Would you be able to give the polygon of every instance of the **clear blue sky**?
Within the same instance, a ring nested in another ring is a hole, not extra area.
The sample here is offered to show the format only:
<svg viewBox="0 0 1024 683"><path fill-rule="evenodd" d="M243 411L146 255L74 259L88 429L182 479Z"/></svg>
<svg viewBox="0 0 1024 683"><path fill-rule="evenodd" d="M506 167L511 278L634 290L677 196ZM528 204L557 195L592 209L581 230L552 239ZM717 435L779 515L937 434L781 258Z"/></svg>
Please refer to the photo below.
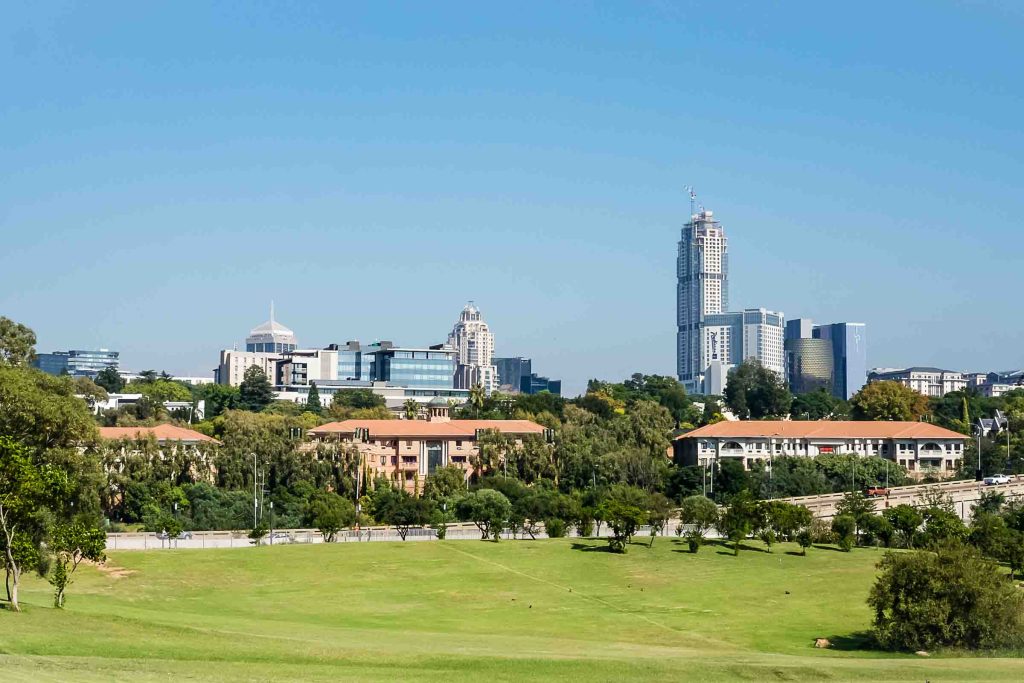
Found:
<svg viewBox="0 0 1024 683"><path fill-rule="evenodd" d="M850 320L869 324L869 366L931 364L970 371L1024 366L1024 267L1024 94L1024 3L974 2L844 3L438 3L386 4L4 3L0 30L0 312L36 329L40 350L100 347L121 349L125 368L209 374L218 355L266 318L270 299L304 346L377 338L417 345L442 342L466 300L475 299L496 335L498 355L532 355L536 371L564 378L569 394L580 390L588 377L619 379L634 371L674 374L675 243L689 208L683 187L691 183L729 231L732 307L762 306L826 322Z"/></svg>

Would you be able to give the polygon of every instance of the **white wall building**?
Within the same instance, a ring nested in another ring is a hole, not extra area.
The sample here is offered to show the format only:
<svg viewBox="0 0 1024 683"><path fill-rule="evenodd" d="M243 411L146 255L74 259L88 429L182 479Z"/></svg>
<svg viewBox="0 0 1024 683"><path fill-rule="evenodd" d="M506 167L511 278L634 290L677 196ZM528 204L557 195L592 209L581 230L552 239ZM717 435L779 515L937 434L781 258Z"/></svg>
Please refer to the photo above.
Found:
<svg viewBox="0 0 1024 683"><path fill-rule="evenodd" d="M488 395L497 389L498 383L497 369L493 363L494 349L494 338L480 312L470 301L463 309L448 339L448 344L456 350L455 388L468 389L477 384L481 384Z"/></svg>
<svg viewBox="0 0 1024 683"><path fill-rule="evenodd" d="M894 381L904 385L927 397L940 397L952 391L963 391L968 385L968 380L965 373L945 370L932 367L912 367L901 370L876 369L869 373L869 382L884 381Z"/></svg>
<svg viewBox="0 0 1024 683"><path fill-rule="evenodd" d="M700 331L701 346L700 359L702 370L699 374L701 382L695 393L722 394L726 385L728 370L748 359L755 359L781 377L785 378L785 359L784 344L785 318L783 313L758 308L741 311L705 315Z"/></svg>

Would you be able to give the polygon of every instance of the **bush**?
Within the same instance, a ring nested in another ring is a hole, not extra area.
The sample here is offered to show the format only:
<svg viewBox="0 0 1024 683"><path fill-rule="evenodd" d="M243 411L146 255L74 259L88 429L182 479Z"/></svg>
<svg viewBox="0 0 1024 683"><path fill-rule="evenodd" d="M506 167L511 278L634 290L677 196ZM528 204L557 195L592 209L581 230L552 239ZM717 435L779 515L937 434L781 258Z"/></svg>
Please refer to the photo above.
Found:
<svg viewBox="0 0 1024 683"><path fill-rule="evenodd" d="M839 515L832 519L832 530L836 538L836 542L843 551L849 552L853 546L855 537L856 525L856 519L851 515Z"/></svg>
<svg viewBox="0 0 1024 683"><path fill-rule="evenodd" d="M594 520L588 517L584 517L576 521L576 525L577 535L581 537L589 537L593 535L594 527Z"/></svg>
<svg viewBox="0 0 1024 683"><path fill-rule="evenodd" d="M835 537L833 533L829 522L820 518L815 518L808 527L808 529L812 542L818 544L829 544L835 542Z"/></svg>
<svg viewBox="0 0 1024 683"><path fill-rule="evenodd" d="M878 566L881 571L867 602L875 610L874 635L881 647L893 650L927 650L939 647L975 649L1014 648L1024 644L1024 598L993 562L986 559L974 548L954 542L938 546L932 551L901 553L887 552Z"/></svg>
<svg viewBox="0 0 1024 683"><path fill-rule="evenodd" d="M563 520L556 518L553 518L545 520L545 529L549 538L561 538L565 536L566 532L566 524Z"/></svg>
<svg viewBox="0 0 1024 683"><path fill-rule="evenodd" d="M800 554L805 555L807 548L811 546L813 541L811 532L807 527L798 532L796 536L796 540L802 550Z"/></svg>

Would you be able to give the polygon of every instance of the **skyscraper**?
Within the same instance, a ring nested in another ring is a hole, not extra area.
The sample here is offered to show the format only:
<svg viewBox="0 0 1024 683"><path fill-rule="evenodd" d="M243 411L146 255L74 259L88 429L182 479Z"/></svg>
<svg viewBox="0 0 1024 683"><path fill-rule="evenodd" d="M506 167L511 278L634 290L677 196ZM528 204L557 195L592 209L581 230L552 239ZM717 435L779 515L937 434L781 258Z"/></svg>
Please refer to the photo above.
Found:
<svg viewBox="0 0 1024 683"><path fill-rule="evenodd" d="M725 313L728 309L728 244L723 227L713 217L713 212L702 208L698 213L692 214L689 222L683 226L678 247L677 268L677 377L689 393L704 393L704 372L712 359L702 330L706 316Z"/></svg>
<svg viewBox="0 0 1024 683"><path fill-rule="evenodd" d="M813 332L813 338L830 340L832 345L834 378L833 395L839 398L848 399L865 385L867 380L866 327L864 323L845 322L815 326Z"/></svg>
<svg viewBox="0 0 1024 683"><path fill-rule="evenodd" d="M488 395L497 388L498 377L497 370L493 363L494 345L494 338L480 312L471 301L463 309L448 339L448 344L456 350L457 364L455 374L455 389L468 389L477 384L482 385Z"/></svg>

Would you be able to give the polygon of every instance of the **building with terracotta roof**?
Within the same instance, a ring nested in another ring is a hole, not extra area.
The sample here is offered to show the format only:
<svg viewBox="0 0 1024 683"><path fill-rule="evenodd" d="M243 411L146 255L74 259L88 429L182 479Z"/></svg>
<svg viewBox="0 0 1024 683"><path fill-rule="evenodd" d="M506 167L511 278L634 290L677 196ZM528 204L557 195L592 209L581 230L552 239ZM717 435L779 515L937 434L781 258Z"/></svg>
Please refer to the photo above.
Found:
<svg viewBox="0 0 1024 683"><path fill-rule="evenodd" d="M920 422L847 421L728 421L705 426L678 437L675 442L676 450L684 465L703 465L728 459L738 459L748 470L751 464L782 456L811 457L827 454L848 454L886 458L906 468L913 477L925 474L950 474L958 469L962 460L967 436L932 424Z"/></svg>
<svg viewBox="0 0 1024 683"><path fill-rule="evenodd" d="M486 432L496 432L509 436L517 444L530 437L546 438L547 430L542 426L529 420L452 420L448 418L449 407L444 400L434 400L428 406L429 420L348 420L321 425L307 432L314 444L323 443L351 444L357 448L371 477L384 476L403 485L410 492L417 490L425 479L439 467L454 465L461 467L468 477L472 471L474 459L480 454L479 439Z"/></svg>
<svg viewBox="0 0 1024 683"><path fill-rule="evenodd" d="M154 426L109 427L99 427L99 434L102 440L144 440L152 437L160 444L179 442L185 444L197 444L204 443L221 444L218 440L196 431L170 424L162 424Z"/></svg>

